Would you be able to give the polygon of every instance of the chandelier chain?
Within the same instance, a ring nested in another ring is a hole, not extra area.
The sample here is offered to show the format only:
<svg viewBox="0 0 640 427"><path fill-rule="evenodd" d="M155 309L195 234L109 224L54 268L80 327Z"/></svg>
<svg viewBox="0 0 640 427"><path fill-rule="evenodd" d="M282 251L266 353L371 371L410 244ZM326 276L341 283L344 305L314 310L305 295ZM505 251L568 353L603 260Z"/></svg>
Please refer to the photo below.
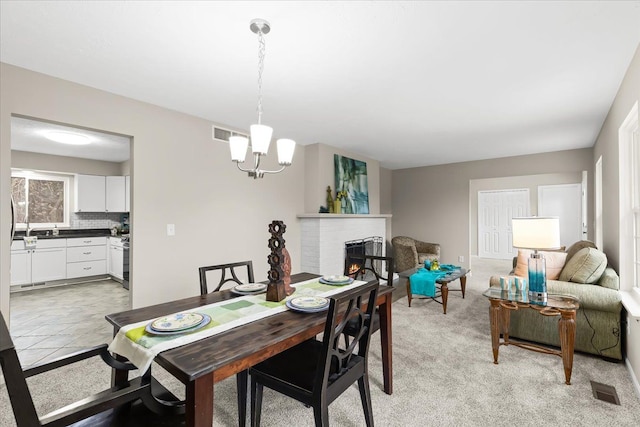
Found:
<svg viewBox="0 0 640 427"><path fill-rule="evenodd" d="M261 120L263 112L262 99L262 76L264 67L265 49L265 40L262 31L258 31L258 41L259 45L258 54L258 104L257 108L258 118L258 124L261 124Z"/></svg>

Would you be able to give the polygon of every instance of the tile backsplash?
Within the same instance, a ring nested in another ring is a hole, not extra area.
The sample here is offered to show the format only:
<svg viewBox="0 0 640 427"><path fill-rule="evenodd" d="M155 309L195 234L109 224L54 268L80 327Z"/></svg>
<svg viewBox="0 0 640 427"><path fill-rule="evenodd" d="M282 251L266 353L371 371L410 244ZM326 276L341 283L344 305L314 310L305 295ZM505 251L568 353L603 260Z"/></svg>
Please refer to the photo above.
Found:
<svg viewBox="0 0 640 427"><path fill-rule="evenodd" d="M71 228L76 229L110 228L117 225L121 225L122 217L121 213L88 212L72 213L70 216L70 222Z"/></svg>

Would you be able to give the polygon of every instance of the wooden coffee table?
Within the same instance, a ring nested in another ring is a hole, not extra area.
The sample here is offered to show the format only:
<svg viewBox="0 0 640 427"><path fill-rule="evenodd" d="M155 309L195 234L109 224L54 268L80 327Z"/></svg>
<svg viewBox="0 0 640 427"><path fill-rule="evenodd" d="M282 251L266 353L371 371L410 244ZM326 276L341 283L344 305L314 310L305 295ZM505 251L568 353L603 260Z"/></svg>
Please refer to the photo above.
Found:
<svg viewBox="0 0 640 427"><path fill-rule="evenodd" d="M579 307L579 301L575 297L563 295L548 295L546 301L534 301L530 300L527 293L511 292L497 288L489 288L482 295L490 299L490 321L494 364L498 364L499 345L513 345L533 351L560 356L562 358L565 375L565 384L570 385L572 371L576 326L575 322L576 312ZM561 351L527 342L512 341L509 336L510 312L517 309L530 308L538 311L540 315L551 316L561 316L558 323ZM502 341L499 339L502 332Z"/></svg>
<svg viewBox="0 0 640 427"><path fill-rule="evenodd" d="M447 275L439 277L436 281L436 295L433 297L425 296L425 297L433 300L443 306L443 313L446 314L447 308L448 295L449 291L461 291L463 299L465 297L466 281L466 275L471 271L464 268L460 268L462 269L450 271ZM399 273L399 276L407 279L406 283L408 302L410 308L413 296L410 285L410 276L423 267L416 267ZM449 283L459 279L460 279L461 289L449 289ZM442 301L437 300L441 296Z"/></svg>

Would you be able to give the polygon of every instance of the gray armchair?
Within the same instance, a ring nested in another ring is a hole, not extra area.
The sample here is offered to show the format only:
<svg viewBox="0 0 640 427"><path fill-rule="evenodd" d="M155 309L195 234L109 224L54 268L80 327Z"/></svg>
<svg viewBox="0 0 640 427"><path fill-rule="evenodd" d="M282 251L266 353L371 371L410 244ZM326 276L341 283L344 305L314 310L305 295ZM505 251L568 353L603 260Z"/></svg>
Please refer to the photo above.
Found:
<svg viewBox="0 0 640 427"><path fill-rule="evenodd" d="M430 243L421 241L405 236L397 236L392 239L392 244L394 251L394 257L395 271L400 272L423 265L426 260L439 260L440 256L440 245L436 243Z"/></svg>

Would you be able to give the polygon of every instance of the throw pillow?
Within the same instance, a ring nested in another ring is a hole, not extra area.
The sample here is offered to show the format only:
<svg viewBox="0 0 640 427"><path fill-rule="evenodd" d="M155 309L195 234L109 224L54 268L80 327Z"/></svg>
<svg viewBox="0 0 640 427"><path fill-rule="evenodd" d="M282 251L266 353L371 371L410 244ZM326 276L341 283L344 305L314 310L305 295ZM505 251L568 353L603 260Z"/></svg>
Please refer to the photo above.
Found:
<svg viewBox="0 0 640 427"><path fill-rule="evenodd" d="M607 258L604 253L594 248L586 247L579 250L566 264L560 275L560 280L577 283L590 284L597 283L607 266Z"/></svg>
<svg viewBox="0 0 640 427"><path fill-rule="evenodd" d="M568 261L579 251L584 248L588 248L589 247L597 249L596 245L592 242L587 240L580 240L571 245L567 250L567 257L566 262L570 262Z"/></svg>
<svg viewBox="0 0 640 427"><path fill-rule="evenodd" d="M560 274L563 269L567 255L565 252L544 251L537 251L543 255L546 261L546 278L549 280L558 280ZM533 252L532 250L520 249L518 251L517 264L513 275L528 278L528 260Z"/></svg>

